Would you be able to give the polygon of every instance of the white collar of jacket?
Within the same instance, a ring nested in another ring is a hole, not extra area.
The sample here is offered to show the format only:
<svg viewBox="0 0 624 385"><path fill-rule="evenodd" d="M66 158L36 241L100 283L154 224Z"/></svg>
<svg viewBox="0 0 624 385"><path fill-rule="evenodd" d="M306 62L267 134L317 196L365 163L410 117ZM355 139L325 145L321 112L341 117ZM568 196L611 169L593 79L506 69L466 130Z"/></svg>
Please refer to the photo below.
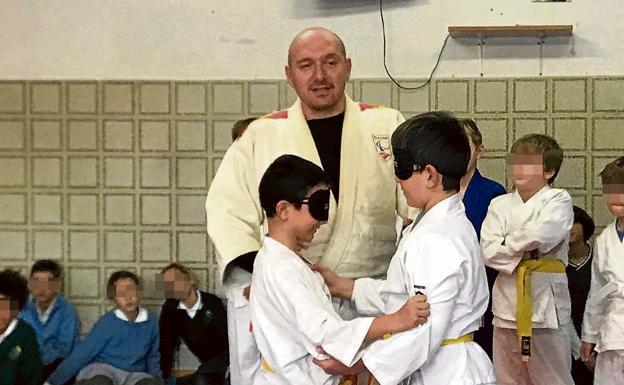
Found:
<svg viewBox="0 0 624 385"><path fill-rule="evenodd" d="M138 323L145 322L148 320L148 312L147 310L143 308L139 308L139 311L137 316L134 321L134 323ZM131 322L130 321L123 312L119 309L115 309L114 312L115 316L120 319L127 322Z"/></svg>
<svg viewBox="0 0 624 385"><path fill-rule="evenodd" d="M195 291L196 293L197 299L195 303L192 307L188 308L180 299L178 306L178 309L185 310L189 316L189 317L193 318L198 310L200 310L202 306L200 291L196 289Z"/></svg>
<svg viewBox="0 0 624 385"><path fill-rule="evenodd" d="M0 343L1 343L13 332L17 325L18 321L18 319L16 318L14 318L9 325L5 331L5 332L0 335Z"/></svg>

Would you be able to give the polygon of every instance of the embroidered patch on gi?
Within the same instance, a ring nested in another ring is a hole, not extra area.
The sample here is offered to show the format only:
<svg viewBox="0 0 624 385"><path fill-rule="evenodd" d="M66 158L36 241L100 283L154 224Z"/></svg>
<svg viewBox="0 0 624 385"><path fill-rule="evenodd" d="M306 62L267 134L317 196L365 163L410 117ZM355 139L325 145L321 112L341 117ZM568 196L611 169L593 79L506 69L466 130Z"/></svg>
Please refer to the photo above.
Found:
<svg viewBox="0 0 624 385"><path fill-rule="evenodd" d="M392 154L391 151L391 147L389 137L388 135L378 135L372 134L373 143L378 154L382 159L386 160L390 159Z"/></svg>
<svg viewBox="0 0 624 385"><path fill-rule="evenodd" d="M413 294L418 295L426 295L426 288L425 286L417 285L413 285L414 291L415 293Z"/></svg>

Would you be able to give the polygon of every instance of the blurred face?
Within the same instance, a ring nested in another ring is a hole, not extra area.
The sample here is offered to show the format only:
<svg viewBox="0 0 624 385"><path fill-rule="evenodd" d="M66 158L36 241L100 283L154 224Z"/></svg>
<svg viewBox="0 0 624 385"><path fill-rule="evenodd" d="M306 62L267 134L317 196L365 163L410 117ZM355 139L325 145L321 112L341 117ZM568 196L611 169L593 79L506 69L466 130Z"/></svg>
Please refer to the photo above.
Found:
<svg viewBox="0 0 624 385"><path fill-rule="evenodd" d="M113 301L118 308L128 315L137 311L140 303L141 294L140 290L131 278L122 278L115 282L115 294Z"/></svg>
<svg viewBox="0 0 624 385"><path fill-rule="evenodd" d="M317 118L328 117L343 111L345 98L344 93L345 84L349 78L351 67L351 61L342 54L339 44L334 37L328 31L318 30L312 30L301 35L291 46L289 53L289 62L285 69L287 79L301 100L305 118Z"/></svg>
<svg viewBox="0 0 624 385"><path fill-rule="evenodd" d="M624 228L624 184L618 184L614 185L603 185L603 196L605 200L607 206L610 212L615 216L620 219L619 224L620 228Z"/></svg>
<svg viewBox="0 0 624 385"><path fill-rule="evenodd" d="M300 208L296 209L294 205L291 206L293 210L289 210L289 220L292 219L293 226L291 229L291 235L296 239L299 244L308 243L312 241L315 233L321 225L327 222L315 218L310 212L310 204L302 204ZM329 192L328 186L324 185L312 187L308 192L307 197L311 197L315 192L323 190Z"/></svg>
<svg viewBox="0 0 624 385"><path fill-rule="evenodd" d="M536 192L548 184L548 179L554 175L553 171L544 171L543 156L535 154L513 153L507 158L508 177L519 192Z"/></svg>
<svg viewBox="0 0 624 385"><path fill-rule="evenodd" d="M49 272L42 271L38 272L34 272L31 276L29 280L28 286L31 294L38 304L43 305L47 305L51 303L59 290L60 283L58 279L53 277L53 275Z"/></svg>
<svg viewBox="0 0 624 385"><path fill-rule="evenodd" d="M171 268L162 274L162 280L165 297L169 299L184 300L187 298L193 289L192 282L186 275L174 268Z"/></svg>
<svg viewBox="0 0 624 385"><path fill-rule="evenodd" d="M1 294L0 295L0 334L4 333L4 332L8 327L13 318L17 315L18 311L16 309L12 309L12 304L9 298Z"/></svg>
<svg viewBox="0 0 624 385"><path fill-rule="evenodd" d="M574 223L570 231L570 235L569 242L571 244L580 242L584 242L584 235L582 225L579 223Z"/></svg>

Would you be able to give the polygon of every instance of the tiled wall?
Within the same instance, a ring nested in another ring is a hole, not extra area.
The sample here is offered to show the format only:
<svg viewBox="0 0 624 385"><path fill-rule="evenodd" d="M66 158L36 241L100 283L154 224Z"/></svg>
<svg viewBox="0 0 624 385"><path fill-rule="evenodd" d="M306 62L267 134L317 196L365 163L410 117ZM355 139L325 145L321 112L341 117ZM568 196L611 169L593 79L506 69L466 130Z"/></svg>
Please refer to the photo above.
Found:
<svg viewBox="0 0 624 385"><path fill-rule="evenodd" d="M235 120L287 107L296 97L285 81L173 82L97 81L1 81L0 86L0 266L18 268L26 272L34 258L52 258L61 260L66 269L64 291L77 306L86 331L109 304L105 299L105 279L114 269L127 268L138 272L145 281L146 303L156 310L161 300L154 289L154 274L169 261L183 261L194 270L200 286L215 290L214 252L205 233L204 198L213 174L230 142L230 127ZM624 78L441 79L418 91L399 90L386 80L353 80L347 90L357 100L393 106L408 116L432 109L450 110L462 117L473 117L481 128L488 152L478 165L483 173L502 182L505 178L504 156L515 138L532 131L553 135L565 149L566 157L557 185L570 189L576 203L588 209L601 227L611 220L601 200L598 173L605 163L624 152Z"/></svg>

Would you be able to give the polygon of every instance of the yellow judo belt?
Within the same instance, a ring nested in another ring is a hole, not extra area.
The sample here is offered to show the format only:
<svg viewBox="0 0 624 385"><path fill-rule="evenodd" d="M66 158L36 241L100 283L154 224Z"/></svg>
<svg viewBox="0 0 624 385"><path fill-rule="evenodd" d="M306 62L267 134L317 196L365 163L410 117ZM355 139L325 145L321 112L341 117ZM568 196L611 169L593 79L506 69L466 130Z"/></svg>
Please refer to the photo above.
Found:
<svg viewBox="0 0 624 385"><path fill-rule="evenodd" d="M442 341L440 346L444 346L462 343L471 342L474 340L474 332L472 332L465 335L452 339L445 339ZM387 334L383 336L383 339L387 339L391 337L393 335L391 334Z"/></svg>
<svg viewBox="0 0 624 385"><path fill-rule="evenodd" d="M520 262L517 269L517 296L516 313L517 333L521 348L522 360L527 362L530 356L532 331L532 308L531 281L530 277L532 272L550 273L565 273L565 266L564 262L558 259L546 258L539 258L535 259L525 259Z"/></svg>

